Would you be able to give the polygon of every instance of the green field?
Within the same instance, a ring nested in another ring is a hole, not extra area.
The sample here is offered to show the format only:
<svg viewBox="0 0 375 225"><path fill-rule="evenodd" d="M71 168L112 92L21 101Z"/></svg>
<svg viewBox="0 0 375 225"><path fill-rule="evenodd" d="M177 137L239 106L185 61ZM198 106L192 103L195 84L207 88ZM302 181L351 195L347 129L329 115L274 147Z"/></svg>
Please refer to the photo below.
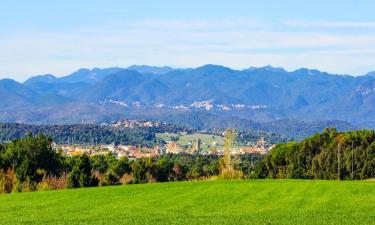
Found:
<svg viewBox="0 0 375 225"><path fill-rule="evenodd" d="M199 181L117 186L68 190L0 195L0 224L190 224L279 224L375 224L375 182L369 181L328 181L274 180L248 180L246 181Z"/></svg>

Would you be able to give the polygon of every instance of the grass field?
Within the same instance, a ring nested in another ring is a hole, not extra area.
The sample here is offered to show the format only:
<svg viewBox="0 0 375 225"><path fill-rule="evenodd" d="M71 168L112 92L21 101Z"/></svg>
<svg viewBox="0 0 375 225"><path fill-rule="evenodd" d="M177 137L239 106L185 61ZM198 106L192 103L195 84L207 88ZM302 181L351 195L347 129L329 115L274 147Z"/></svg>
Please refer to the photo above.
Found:
<svg viewBox="0 0 375 225"><path fill-rule="evenodd" d="M279 225L286 224L375 224L375 182L371 181L340 182L335 181L267 180L250 180L246 181L201 181L119 186L53 191L0 195L0 224L190 224L275 224Z"/></svg>

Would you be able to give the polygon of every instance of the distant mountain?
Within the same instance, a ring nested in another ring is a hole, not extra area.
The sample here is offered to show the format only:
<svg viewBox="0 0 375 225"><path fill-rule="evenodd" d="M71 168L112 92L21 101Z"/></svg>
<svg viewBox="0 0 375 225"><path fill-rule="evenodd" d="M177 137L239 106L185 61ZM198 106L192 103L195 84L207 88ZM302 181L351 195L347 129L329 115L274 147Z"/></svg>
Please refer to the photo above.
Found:
<svg viewBox="0 0 375 225"><path fill-rule="evenodd" d="M33 103L33 99L37 98L37 94L30 89L20 83L17 82L11 79L1 79L0 82L0 108L4 110L20 107L28 107Z"/></svg>
<svg viewBox="0 0 375 225"><path fill-rule="evenodd" d="M109 75L122 71L124 69L115 67L113 68L109 68L103 69L95 68L91 70L89 69L81 69L69 75L60 78L56 78L55 76L50 74L44 75L35 76L25 81L23 84L29 88L36 92L40 95L59 95L66 98L74 98L81 94L83 90L87 89L90 86L100 81Z"/></svg>
<svg viewBox="0 0 375 225"><path fill-rule="evenodd" d="M12 122L55 123L98 122L129 117L142 117L162 119L172 122L184 121L185 124L203 129L218 126L231 126L243 129L259 129L266 130L270 127L280 132L293 126L288 121L297 126L294 131L290 130L286 133L305 133L298 126L321 128L325 126L337 126L347 129L359 127L373 128L375 123L375 76L371 73L359 77L331 74L317 70L304 68L289 72L281 68L269 66L236 70L218 65L205 65L200 67L183 69L167 67L141 66L134 65L127 68L81 69L69 75L59 78L50 74L32 77L22 84L8 79L0 80L0 121ZM275 126L276 120L280 127ZM332 123L320 122L331 121Z"/></svg>
<svg viewBox="0 0 375 225"><path fill-rule="evenodd" d="M102 80L96 83L87 89L82 95L82 99L87 101L96 102L101 101L105 99L127 99L133 102L132 93L133 95L132 89L135 88L148 80L141 74L135 71L129 70L123 70L117 73L109 75Z"/></svg>
<svg viewBox="0 0 375 225"><path fill-rule="evenodd" d="M30 82L25 82L24 85L32 90L39 95L42 96L54 95L72 99L73 100L76 96L81 94L83 89L84 90L92 85L89 84L84 82L69 83L51 82L51 83L43 81L34 81Z"/></svg>
<svg viewBox="0 0 375 225"><path fill-rule="evenodd" d="M125 68L116 67L100 69L100 68L89 69L83 68L76 71L68 75L58 78L52 74L40 75L34 76L30 78L23 83L28 86L32 86L41 83L46 83L50 84L55 83L87 83L92 84L100 81L108 75L117 73L123 70L129 70L136 71L142 74L165 74L174 70L173 68L165 66L161 67L141 65L141 66L136 65L132 65L131 67Z"/></svg>
<svg viewBox="0 0 375 225"><path fill-rule="evenodd" d="M24 84L28 86L31 86L38 83L52 83L57 82L58 78L51 74L48 74L44 75L38 75L30 78L23 83Z"/></svg>
<svg viewBox="0 0 375 225"><path fill-rule="evenodd" d="M373 71L368 73L364 76L368 76L375 77L375 71Z"/></svg>
<svg viewBox="0 0 375 225"><path fill-rule="evenodd" d="M173 68L167 66L159 67L154 66L140 65L133 65L131 66L126 69L131 70L132 70L136 71L140 73L147 74L165 74L170 72L174 70Z"/></svg>
<svg viewBox="0 0 375 225"><path fill-rule="evenodd" d="M93 84L99 81L108 75L116 73L124 69L115 67L113 68L109 68L103 69L95 68L91 70L89 69L80 69L77 71L67 76L59 78L59 82L64 83L71 83L80 82Z"/></svg>
<svg viewBox="0 0 375 225"><path fill-rule="evenodd" d="M283 73L287 73L287 71L283 68L277 67L273 67L269 65L262 67L249 67L248 69L244 69L243 71L248 72L257 71L270 72Z"/></svg>

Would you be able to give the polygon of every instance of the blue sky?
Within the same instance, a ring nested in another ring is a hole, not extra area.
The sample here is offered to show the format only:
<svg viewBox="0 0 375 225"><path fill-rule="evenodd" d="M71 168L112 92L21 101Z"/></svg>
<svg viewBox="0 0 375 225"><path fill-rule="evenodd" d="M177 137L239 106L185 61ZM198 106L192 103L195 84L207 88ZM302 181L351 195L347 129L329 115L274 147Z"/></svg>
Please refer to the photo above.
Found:
<svg viewBox="0 0 375 225"><path fill-rule="evenodd" d="M361 75L375 69L375 1L347 0L314 1L274 0L255 1L235 0L230 1L196 0L184 1L160 0L148 1L80 0L50 1L2 0L0 4L0 78L9 77L22 81L32 75L51 73L61 76L83 67L89 68L118 66L125 67L133 64L164 65L179 67L193 67L205 64L219 64L239 69L254 66L274 65L293 70L302 67L315 68L333 73Z"/></svg>

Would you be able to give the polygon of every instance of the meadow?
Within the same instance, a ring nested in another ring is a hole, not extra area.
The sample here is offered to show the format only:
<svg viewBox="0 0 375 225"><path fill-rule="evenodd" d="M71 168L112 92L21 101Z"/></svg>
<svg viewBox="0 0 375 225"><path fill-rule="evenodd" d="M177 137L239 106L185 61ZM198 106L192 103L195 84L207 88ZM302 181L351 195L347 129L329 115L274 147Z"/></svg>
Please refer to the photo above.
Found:
<svg viewBox="0 0 375 225"><path fill-rule="evenodd" d="M333 181L311 180L244 180L228 181L211 181L199 181L177 182L102 187L65 190L7 194L0 195L0 224L190 224L275 224L279 225L288 224L375 224L375 181Z"/></svg>

